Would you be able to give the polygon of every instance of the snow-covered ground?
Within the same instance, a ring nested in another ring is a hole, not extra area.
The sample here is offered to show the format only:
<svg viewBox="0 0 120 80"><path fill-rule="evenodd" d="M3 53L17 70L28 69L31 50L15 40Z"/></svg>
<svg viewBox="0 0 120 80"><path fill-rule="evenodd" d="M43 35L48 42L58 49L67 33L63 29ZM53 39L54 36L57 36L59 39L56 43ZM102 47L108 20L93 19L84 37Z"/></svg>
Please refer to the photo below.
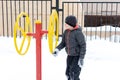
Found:
<svg viewBox="0 0 120 80"><path fill-rule="evenodd" d="M115 27L107 25L103 26L94 27L90 27L84 28L85 32L86 30L89 31L97 31L95 30L100 31L120 31L120 28L119 27Z"/></svg>
<svg viewBox="0 0 120 80"><path fill-rule="evenodd" d="M81 78L81 80L120 80L120 75L119 77L120 71L120 43L116 43L103 40L91 40L93 41L87 40L87 50L86 55L84 61L84 65L80 76ZM19 55L16 51L14 45L13 38L1 37L0 38L0 80L36 80L36 52L35 48L36 44L35 43L35 39L32 39L30 47L26 55L22 56ZM42 80L67 80L65 75L66 63L66 57L67 57L66 53L64 49L59 52L58 56L54 57L49 51L47 40L43 38L42 41ZM19 42L19 39L18 40Z"/></svg>
<svg viewBox="0 0 120 80"><path fill-rule="evenodd" d="M115 27L107 25L103 26L93 27L86 27L83 29L85 34L87 34L86 39L89 40L95 40L93 39L101 40L102 39L113 42L118 42L119 44L120 40L120 27ZM92 37L91 38L91 36L92 36Z"/></svg>

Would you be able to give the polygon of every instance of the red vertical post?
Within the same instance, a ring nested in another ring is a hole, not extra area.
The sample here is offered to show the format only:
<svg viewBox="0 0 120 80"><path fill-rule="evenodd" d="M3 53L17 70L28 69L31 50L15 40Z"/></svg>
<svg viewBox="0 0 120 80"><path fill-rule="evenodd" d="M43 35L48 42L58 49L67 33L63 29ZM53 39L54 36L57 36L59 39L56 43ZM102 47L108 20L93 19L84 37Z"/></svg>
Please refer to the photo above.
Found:
<svg viewBox="0 0 120 80"><path fill-rule="evenodd" d="M44 33L48 33L48 31L42 31L42 25L40 21L36 21L35 29L35 33L27 33L28 36L34 36L32 37L36 38L36 80L42 80L42 54L41 51L42 53L41 49L42 51L41 46L41 40L42 36Z"/></svg>
<svg viewBox="0 0 120 80"><path fill-rule="evenodd" d="M36 36L35 35L36 39L36 80L42 80L42 64L41 66L42 62L42 58L41 55L42 57L41 50L41 40L42 34L41 36L42 26L40 22L36 22L36 34L35 32Z"/></svg>
<svg viewBox="0 0 120 80"><path fill-rule="evenodd" d="M35 35L36 41L36 80L42 80L42 55L41 51L42 53L41 49L42 51L41 46L41 40L42 36L44 33L48 33L48 31L43 31L42 29L42 25L40 21L36 21L36 31Z"/></svg>

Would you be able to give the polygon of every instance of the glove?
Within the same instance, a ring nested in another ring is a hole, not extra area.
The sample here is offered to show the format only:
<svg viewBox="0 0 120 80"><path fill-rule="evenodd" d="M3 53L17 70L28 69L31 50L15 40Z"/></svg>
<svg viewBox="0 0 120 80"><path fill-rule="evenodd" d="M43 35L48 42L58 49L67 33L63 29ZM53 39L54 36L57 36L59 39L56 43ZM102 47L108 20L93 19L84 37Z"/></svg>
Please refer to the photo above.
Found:
<svg viewBox="0 0 120 80"><path fill-rule="evenodd" d="M79 59L78 63L79 67L82 67L84 63L83 59Z"/></svg>
<svg viewBox="0 0 120 80"><path fill-rule="evenodd" d="M58 56L57 55L59 51L60 50L56 48L53 53L54 56Z"/></svg>

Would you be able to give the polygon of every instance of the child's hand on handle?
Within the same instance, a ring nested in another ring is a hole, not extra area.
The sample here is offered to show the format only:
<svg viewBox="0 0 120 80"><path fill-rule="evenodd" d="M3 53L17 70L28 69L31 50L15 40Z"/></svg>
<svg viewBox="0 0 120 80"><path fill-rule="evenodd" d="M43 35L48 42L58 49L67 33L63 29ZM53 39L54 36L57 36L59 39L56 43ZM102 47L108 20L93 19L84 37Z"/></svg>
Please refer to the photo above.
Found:
<svg viewBox="0 0 120 80"><path fill-rule="evenodd" d="M60 50L56 48L53 53L54 56L56 57L59 51Z"/></svg>

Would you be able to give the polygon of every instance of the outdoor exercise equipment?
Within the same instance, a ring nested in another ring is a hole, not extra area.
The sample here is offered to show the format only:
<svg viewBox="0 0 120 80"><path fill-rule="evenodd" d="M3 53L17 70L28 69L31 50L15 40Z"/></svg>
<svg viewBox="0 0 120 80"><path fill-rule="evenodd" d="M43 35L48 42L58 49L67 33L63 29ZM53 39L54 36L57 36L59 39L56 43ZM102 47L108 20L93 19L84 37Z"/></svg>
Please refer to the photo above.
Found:
<svg viewBox="0 0 120 80"><path fill-rule="evenodd" d="M18 14L17 20L14 27L14 41L15 47L17 51L20 55L24 55L28 50L30 43L31 37L33 36L36 40L36 80L42 80L42 65L41 67L42 61L41 46L41 39L43 34L48 33L48 43L50 52L52 53L54 49L57 45L58 41L58 36L59 26L57 25L59 25L58 21L59 23L58 19L58 15L56 10L53 10L51 15L50 16L49 24L48 27L48 31L43 31L42 28L42 23L38 20L34 23L36 24L35 29L35 33L30 32L32 31L32 28L30 24L30 20L27 14L22 12L19 16ZM22 42L20 46L20 49L18 49L18 47L16 39L17 30L20 30L22 34L23 38ZM21 16L25 16L26 20L25 29L26 29L24 32L24 28L23 30L19 25L19 21L20 17L23 17ZM25 42L26 36L28 41L27 47L24 53L22 53L23 46ZM30 31L29 29L30 27Z"/></svg>
<svg viewBox="0 0 120 80"><path fill-rule="evenodd" d="M28 37L26 33L28 32L32 32L32 27L30 23L30 20L27 14L23 12L19 15L18 16L14 26L14 35L13 33L14 37L14 43L16 50L18 53L18 54L23 55L25 55L26 54L28 50L30 45L31 38L29 35ZM20 48L18 48L17 41L17 37L16 39L17 35L17 31L19 31L23 34L21 34L23 38L22 42L21 43ZM20 23L19 19L20 20L23 15L25 18L25 30L20 26L19 25L19 21ZM25 43L26 42L28 43L26 48L27 49L23 51L23 47ZM27 40L28 41L26 41L26 40Z"/></svg>
<svg viewBox="0 0 120 80"><path fill-rule="evenodd" d="M48 31L48 43L50 52L53 53L54 48L57 46L58 42L58 37L59 33L58 35L59 30L59 26L58 22L59 24L58 20L58 16L57 11L53 11L50 17ZM55 37L55 38L54 39L54 37Z"/></svg>

